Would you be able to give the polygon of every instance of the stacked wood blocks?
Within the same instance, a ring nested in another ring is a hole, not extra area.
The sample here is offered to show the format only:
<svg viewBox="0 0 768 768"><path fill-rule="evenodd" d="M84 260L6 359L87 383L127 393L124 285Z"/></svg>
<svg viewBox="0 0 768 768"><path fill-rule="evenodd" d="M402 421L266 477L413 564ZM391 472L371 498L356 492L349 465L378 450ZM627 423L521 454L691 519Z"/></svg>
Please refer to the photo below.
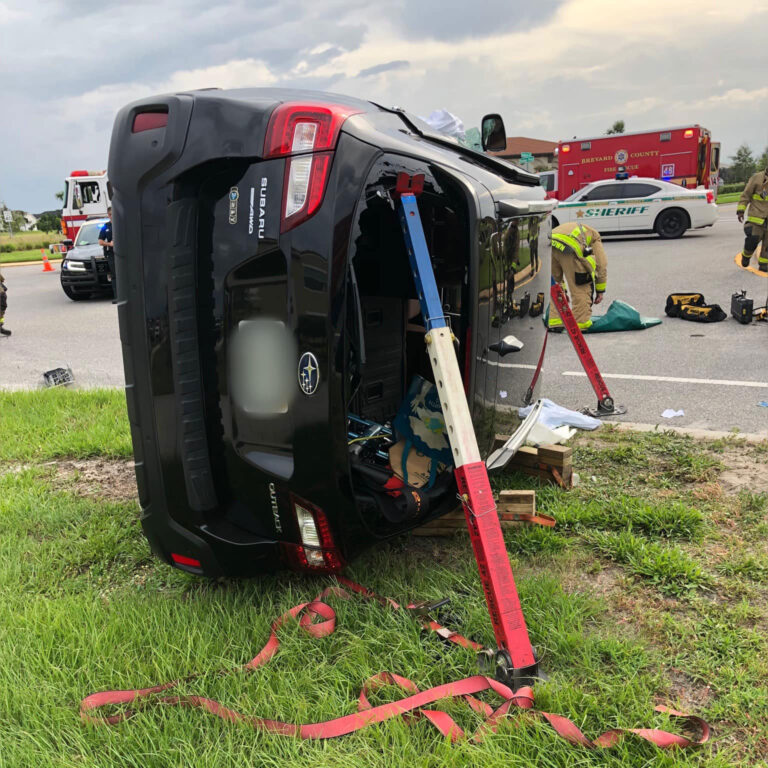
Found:
<svg viewBox="0 0 768 768"><path fill-rule="evenodd" d="M560 445L545 445L537 448L528 446L521 447L506 467L506 471L515 471L539 478L566 488L571 488L573 483L572 448ZM494 448L498 448L508 440L508 436L497 435Z"/></svg>
<svg viewBox="0 0 768 768"><path fill-rule="evenodd" d="M536 515L535 490L506 490L500 492L497 502L497 510L500 516L521 516L523 520L500 519L501 527L505 528L528 523L528 518ZM448 535L467 530L464 512L462 506L441 517L431 521L413 531L414 535L425 536L439 536Z"/></svg>

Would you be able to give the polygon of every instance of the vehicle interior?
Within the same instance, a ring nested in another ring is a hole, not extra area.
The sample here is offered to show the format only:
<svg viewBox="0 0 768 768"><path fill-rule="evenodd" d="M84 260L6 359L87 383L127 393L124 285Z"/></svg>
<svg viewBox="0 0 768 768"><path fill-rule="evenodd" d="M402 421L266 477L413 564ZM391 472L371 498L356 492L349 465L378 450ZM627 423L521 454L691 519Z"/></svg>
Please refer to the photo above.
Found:
<svg viewBox="0 0 768 768"><path fill-rule="evenodd" d="M371 189L361 205L353 233L348 275L346 328L349 345L347 388L349 454L356 501L365 507L363 516L382 532L412 526L414 520L442 514L456 504L450 450L443 462L440 447L448 445L424 339L425 329L398 215L389 196L380 189ZM469 323L468 276L468 230L464 199L458 194L425 192L419 198L419 209L444 311L457 339L457 351L461 368Z"/></svg>

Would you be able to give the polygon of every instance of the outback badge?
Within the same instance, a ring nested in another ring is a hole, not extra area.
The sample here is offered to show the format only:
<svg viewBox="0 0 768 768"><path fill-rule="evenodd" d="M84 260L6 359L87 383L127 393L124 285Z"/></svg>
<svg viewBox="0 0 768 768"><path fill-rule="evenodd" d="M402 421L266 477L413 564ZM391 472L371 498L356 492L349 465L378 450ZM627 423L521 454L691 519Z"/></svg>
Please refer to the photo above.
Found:
<svg viewBox="0 0 768 768"><path fill-rule="evenodd" d="M237 214L239 195L239 190L237 186L233 186L230 190L229 195L229 222L232 226L237 223Z"/></svg>
<svg viewBox="0 0 768 768"><path fill-rule="evenodd" d="M299 385L303 393L307 395L313 395L317 389L319 382L319 371L317 359L311 352L305 352L300 359L298 369L298 379Z"/></svg>

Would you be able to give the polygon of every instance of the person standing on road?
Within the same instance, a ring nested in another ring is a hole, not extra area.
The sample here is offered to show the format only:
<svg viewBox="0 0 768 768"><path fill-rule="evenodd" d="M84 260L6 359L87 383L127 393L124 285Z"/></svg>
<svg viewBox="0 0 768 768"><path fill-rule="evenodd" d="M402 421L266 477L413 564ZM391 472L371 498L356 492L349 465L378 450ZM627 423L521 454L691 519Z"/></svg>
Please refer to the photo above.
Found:
<svg viewBox="0 0 768 768"><path fill-rule="evenodd" d="M11 331L4 327L4 317L7 306L7 288L2 274L0 271L0 335L7 337L11 335Z"/></svg>
<svg viewBox="0 0 768 768"><path fill-rule="evenodd" d="M104 255L107 259L112 281L113 293L117 296L116 283L114 247L112 229L112 209L110 205L108 211L109 221L102 226L99 236L98 244L103 247Z"/></svg>
<svg viewBox="0 0 768 768"><path fill-rule="evenodd" d="M576 225L567 222L552 229L552 278L558 283L567 282L572 312L580 329L587 329L592 325L591 314L592 306L602 302L607 285L607 260L599 232L593 228L582 223ZM551 302L549 311L548 328L552 331L559 332L563 330L563 322L555 306Z"/></svg>
<svg viewBox="0 0 768 768"><path fill-rule="evenodd" d="M765 240L768 233L768 167L750 177L743 191L737 207L737 215L739 222L743 223L746 214L746 221L744 225L745 237L744 247L741 253L741 263L742 267L748 267L752 256L757 248L758 244L762 244L758 256L758 270L768 273L768 245Z"/></svg>

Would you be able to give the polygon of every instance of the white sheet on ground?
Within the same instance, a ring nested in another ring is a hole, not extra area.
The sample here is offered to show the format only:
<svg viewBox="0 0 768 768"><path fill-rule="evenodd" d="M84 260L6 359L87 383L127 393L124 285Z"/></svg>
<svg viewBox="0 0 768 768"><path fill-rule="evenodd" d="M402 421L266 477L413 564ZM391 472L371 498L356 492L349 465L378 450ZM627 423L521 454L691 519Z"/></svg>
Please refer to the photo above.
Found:
<svg viewBox="0 0 768 768"><path fill-rule="evenodd" d="M537 423L552 429L562 426L569 426L587 430L597 429L601 424L600 420L563 407L544 397L541 411ZM524 418L530 412L532 405L519 409L519 417Z"/></svg>

